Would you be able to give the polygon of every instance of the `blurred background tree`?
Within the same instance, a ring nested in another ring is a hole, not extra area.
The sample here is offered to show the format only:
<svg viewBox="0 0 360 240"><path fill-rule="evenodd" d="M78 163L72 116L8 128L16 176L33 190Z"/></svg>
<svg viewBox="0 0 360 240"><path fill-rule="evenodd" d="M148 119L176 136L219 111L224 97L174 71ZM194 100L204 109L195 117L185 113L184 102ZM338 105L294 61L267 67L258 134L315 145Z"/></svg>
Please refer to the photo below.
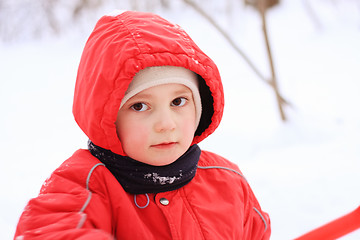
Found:
<svg viewBox="0 0 360 240"><path fill-rule="evenodd" d="M94 22L105 8L118 9L126 9L144 11L153 11L159 8L166 8L170 9L170 0L164 0L89 0L4 0L0 0L0 40L4 42L18 41L41 38L45 35L60 34L65 33L68 26L77 27L81 27L84 22L89 21Z"/></svg>
<svg viewBox="0 0 360 240"><path fill-rule="evenodd" d="M108 9L128 9L132 10L156 12L162 11L173 12L181 12L181 9L190 8L203 17L215 28L244 60L259 78L271 87L274 91L281 119L285 122L286 118L284 107L289 104L280 93L276 75L268 32L266 14L268 9L276 7L280 2L279 0L165 0L35 0L0 0L0 41L5 42L23 41L43 38L46 36L60 35L66 33L71 25L71 32L75 29L83 30L89 28L89 23L94 23ZM241 23L232 21L233 16L241 14L249 6L257 11L261 19L264 42L267 53L267 61L269 65L268 77L259 68L247 55L239 46L238 42L234 37L236 30L236 25ZM321 27L321 22L316 15L316 12L308 0L302 0L305 9L308 13L309 17L317 27ZM324 0L332 4L336 4L337 0Z"/></svg>

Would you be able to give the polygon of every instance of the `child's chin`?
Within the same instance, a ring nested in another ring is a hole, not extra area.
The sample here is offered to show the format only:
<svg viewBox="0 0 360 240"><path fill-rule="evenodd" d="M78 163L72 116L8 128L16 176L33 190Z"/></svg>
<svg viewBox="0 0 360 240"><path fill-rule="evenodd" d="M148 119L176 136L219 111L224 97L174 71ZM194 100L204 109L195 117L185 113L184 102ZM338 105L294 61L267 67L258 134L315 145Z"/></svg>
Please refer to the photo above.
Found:
<svg viewBox="0 0 360 240"><path fill-rule="evenodd" d="M176 161L176 159L169 159L167 160L159 161L148 163L149 165L158 166L165 166L170 164Z"/></svg>

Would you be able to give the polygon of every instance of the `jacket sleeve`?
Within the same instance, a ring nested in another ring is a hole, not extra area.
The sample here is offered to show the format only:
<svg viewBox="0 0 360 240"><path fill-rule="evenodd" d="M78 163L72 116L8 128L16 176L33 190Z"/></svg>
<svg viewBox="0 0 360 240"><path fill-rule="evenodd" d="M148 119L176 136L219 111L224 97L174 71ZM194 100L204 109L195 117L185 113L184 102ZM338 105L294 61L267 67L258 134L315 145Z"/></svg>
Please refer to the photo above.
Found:
<svg viewBox="0 0 360 240"><path fill-rule="evenodd" d="M96 182L101 180L94 180L98 174L96 168L103 167L101 163L95 164L87 171L83 171L69 170L65 161L62 167L56 170L44 184L41 189L39 196L29 201L22 214L19 220L14 239L18 240L57 239L94 239L98 240L107 239L114 239L111 235L111 217L109 205L101 190L95 191L89 187L89 182Z"/></svg>
<svg viewBox="0 0 360 240"><path fill-rule="evenodd" d="M244 231L245 229L244 235L244 239L265 240L271 239L270 238L271 231L270 220L269 215L265 212L262 211L260 205L257 200L249 185L248 186L248 202L246 207L247 209L247 214L248 214L245 222Z"/></svg>

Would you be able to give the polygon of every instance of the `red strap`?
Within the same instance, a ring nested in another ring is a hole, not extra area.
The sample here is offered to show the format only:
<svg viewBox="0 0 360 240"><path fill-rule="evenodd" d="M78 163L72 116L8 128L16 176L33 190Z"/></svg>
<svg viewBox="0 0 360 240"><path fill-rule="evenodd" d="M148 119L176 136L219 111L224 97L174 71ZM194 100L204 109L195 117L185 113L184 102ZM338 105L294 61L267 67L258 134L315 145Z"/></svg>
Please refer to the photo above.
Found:
<svg viewBox="0 0 360 240"><path fill-rule="evenodd" d="M345 235L355 230L360 228L360 205L358 208L351 212L322 226L311 231L293 240L316 240L320 239L325 240L331 240L336 239Z"/></svg>

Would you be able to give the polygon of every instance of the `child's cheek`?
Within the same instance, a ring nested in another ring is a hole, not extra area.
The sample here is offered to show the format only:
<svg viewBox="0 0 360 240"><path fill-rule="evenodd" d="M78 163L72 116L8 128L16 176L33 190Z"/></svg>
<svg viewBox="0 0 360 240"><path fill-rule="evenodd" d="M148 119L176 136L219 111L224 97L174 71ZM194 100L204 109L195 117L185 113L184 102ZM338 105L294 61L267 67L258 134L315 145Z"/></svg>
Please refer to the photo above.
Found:
<svg viewBox="0 0 360 240"><path fill-rule="evenodd" d="M187 144L191 144L191 143L193 140L196 129L195 122L195 117L189 117L191 118L187 118L183 123L181 131L182 133L183 140L187 142Z"/></svg>
<svg viewBox="0 0 360 240"><path fill-rule="evenodd" d="M145 146L149 141L149 129L145 126L137 126L137 128L136 129L132 131L132 141L138 148L142 147L141 148L145 147Z"/></svg>

